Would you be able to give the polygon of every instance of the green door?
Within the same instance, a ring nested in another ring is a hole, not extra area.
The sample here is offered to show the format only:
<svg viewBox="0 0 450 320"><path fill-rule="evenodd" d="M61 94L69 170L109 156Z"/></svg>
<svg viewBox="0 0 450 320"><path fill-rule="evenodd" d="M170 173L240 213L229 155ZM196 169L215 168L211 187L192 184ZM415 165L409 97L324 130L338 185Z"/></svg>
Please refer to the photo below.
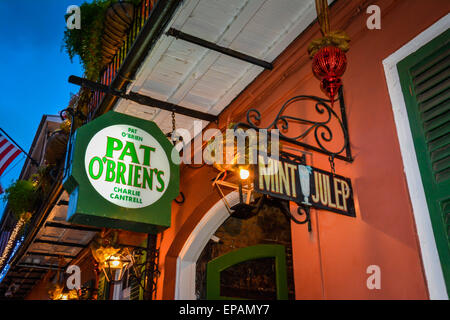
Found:
<svg viewBox="0 0 450 320"><path fill-rule="evenodd" d="M418 162L426 197L436 243L448 292L450 293L450 245L449 241L450 215L450 78L450 30L448 30L397 64L406 106Z"/></svg>
<svg viewBox="0 0 450 320"><path fill-rule="evenodd" d="M210 261L207 265L206 288L206 293L207 299L217 300L224 299L244 299L248 298L263 299L277 299L288 300L288 293L285 246L281 245L271 245L261 244L242 248L225 254Z"/></svg>

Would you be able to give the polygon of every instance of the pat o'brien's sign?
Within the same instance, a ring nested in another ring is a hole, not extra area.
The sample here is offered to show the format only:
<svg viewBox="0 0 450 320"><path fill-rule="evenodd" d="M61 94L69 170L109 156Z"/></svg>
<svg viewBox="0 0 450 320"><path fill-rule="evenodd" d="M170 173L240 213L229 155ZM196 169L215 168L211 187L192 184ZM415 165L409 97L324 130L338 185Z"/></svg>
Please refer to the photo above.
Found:
<svg viewBox="0 0 450 320"><path fill-rule="evenodd" d="M353 217L355 216L355 212L352 187L350 179L342 176L336 175L326 171L285 159L276 159L260 155L256 166L255 183L255 190L260 193L267 194L274 197L292 201L300 205L313 207L326 210Z"/></svg>
<svg viewBox="0 0 450 320"><path fill-rule="evenodd" d="M157 232L170 226L171 201L179 194L179 159L174 151L175 163L172 157L173 146L155 123L115 112L109 112L78 129L74 135L66 166L67 171L63 186L70 194L68 220L75 223L142 232Z"/></svg>

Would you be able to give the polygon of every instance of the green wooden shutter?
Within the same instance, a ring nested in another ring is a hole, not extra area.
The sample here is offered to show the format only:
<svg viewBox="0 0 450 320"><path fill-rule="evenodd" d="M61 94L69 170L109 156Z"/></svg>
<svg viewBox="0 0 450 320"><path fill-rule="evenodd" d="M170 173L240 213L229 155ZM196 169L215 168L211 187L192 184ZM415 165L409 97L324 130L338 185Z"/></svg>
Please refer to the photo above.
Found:
<svg viewBox="0 0 450 320"><path fill-rule="evenodd" d="M130 295L129 300L142 300L142 289L138 282L139 281L135 279L137 278L131 277L130 280Z"/></svg>
<svg viewBox="0 0 450 320"><path fill-rule="evenodd" d="M450 293L450 244L449 239L450 221L450 78L450 29L442 34L397 64L405 101L419 167L427 201L434 234L448 292Z"/></svg>
<svg viewBox="0 0 450 320"><path fill-rule="evenodd" d="M143 300L143 297L144 291L142 287L143 283L139 284L138 279L135 278L137 277L131 276L130 279L130 296L129 300ZM144 253L141 257L140 261L138 263L142 266L142 270L140 271L143 271L145 267L146 257L146 253ZM143 247L146 244L142 244Z"/></svg>

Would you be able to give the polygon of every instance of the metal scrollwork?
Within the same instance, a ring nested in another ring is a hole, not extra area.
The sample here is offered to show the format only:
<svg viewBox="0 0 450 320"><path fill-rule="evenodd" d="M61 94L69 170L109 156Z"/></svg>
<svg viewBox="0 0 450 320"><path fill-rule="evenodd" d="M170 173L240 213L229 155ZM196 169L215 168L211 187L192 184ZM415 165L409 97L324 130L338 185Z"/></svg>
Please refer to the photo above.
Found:
<svg viewBox="0 0 450 320"><path fill-rule="evenodd" d="M303 215L305 216L304 220L300 220L296 219L289 211L290 217L295 223L299 224L303 224L307 223L308 225L308 231L311 232L311 227L310 212L310 208L306 206L299 206L297 209L297 211L298 215L302 216Z"/></svg>
<svg viewBox="0 0 450 320"><path fill-rule="evenodd" d="M297 213L300 217L304 215L304 219L302 220L297 219L294 215L293 216L289 207L289 202L287 201L278 200L279 205L278 206L285 215L287 217L295 223L298 224L308 224L308 231L311 232L310 208L310 207L297 204L298 205L299 205L297 209Z"/></svg>
<svg viewBox="0 0 450 320"><path fill-rule="evenodd" d="M351 155L343 95L341 87L339 92L340 116L333 109L329 104L330 100L323 99L319 97L307 95L302 95L296 96L286 101L281 107L273 121L268 125L264 127L258 127L262 119L261 113L256 109L252 108L247 111L246 118L246 122L237 123L234 128L236 130L240 127L252 128L256 130L265 130L278 129L280 139L303 147L315 151L343 160L350 162L353 160ZM307 100L315 102L314 111L320 115L325 115L325 119L319 121L315 121L287 115L285 113L289 106L296 102ZM330 150L325 144L333 141L333 131L329 124L334 120L336 121L344 139L342 146L337 150ZM289 136L285 133L289 131L290 123L296 123L308 126L295 136ZM314 137L315 145L308 144L302 141L311 133Z"/></svg>
<svg viewBox="0 0 450 320"><path fill-rule="evenodd" d="M146 248L134 247L132 253L132 259L133 263L132 267L132 271L130 274L130 278L133 278L138 285L140 286L144 293L153 294L156 289L156 285L157 279L160 275L160 270L158 269L159 249L151 250ZM144 284L145 280L149 276L151 283L151 290L149 291ZM153 262L151 265L148 265L147 259Z"/></svg>

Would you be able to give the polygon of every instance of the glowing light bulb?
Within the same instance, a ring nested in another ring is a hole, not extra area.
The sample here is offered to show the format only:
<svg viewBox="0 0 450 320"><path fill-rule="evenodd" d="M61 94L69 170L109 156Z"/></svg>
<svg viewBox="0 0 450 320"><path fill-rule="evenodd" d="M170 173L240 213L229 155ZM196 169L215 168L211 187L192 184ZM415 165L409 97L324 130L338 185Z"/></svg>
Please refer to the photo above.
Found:
<svg viewBox="0 0 450 320"><path fill-rule="evenodd" d="M113 257L109 258L113 261L111 261L111 267L117 268L117 266L118 268L120 264L120 260L119 257Z"/></svg>
<svg viewBox="0 0 450 320"><path fill-rule="evenodd" d="M240 177L242 180L246 180L249 177L250 173L248 170L244 169L240 169Z"/></svg>

